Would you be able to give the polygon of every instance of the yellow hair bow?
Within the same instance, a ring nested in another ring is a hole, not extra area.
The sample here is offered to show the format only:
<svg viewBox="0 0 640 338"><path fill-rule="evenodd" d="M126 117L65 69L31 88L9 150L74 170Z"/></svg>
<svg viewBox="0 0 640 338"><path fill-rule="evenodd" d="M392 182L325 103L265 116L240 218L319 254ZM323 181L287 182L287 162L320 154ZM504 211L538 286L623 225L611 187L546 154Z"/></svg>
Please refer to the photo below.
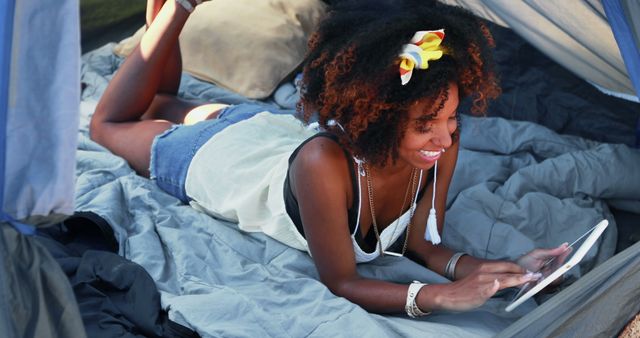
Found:
<svg viewBox="0 0 640 338"><path fill-rule="evenodd" d="M428 61L440 59L444 53L440 46L445 36L444 29L432 31L419 31L415 33L409 44L405 44L400 55L401 60L400 67L400 74L402 85L406 85L410 81L412 74L414 68L423 69L428 69Z"/></svg>

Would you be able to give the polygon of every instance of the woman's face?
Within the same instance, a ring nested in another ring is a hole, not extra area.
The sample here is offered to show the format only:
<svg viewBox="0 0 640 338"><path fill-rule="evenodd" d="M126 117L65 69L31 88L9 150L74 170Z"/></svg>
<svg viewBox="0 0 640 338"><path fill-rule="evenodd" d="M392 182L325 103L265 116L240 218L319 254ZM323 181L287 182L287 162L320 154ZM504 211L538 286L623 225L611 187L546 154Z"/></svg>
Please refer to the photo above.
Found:
<svg viewBox="0 0 640 338"><path fill-rule="evenodd" d="M409 121L404 136L399 145L399 159L414 167L421 169L430 169L440 157L444 150L448 149L452 144L452 134L456 131L457 125L457 108L459 103L458 88L456 84L450 84L448 91L448 96L443 107L435 117L431 114L440 104L439 99L435 103L428 100L420 100L409 109Z"/></svg>

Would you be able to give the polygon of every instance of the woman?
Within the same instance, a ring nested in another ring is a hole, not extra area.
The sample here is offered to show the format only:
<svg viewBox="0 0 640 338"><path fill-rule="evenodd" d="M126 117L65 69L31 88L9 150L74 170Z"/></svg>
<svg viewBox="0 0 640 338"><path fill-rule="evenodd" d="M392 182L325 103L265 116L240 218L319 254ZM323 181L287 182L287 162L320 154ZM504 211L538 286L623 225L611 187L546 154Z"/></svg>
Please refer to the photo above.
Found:
<svg viewBox="0 0 640 338"><path fill-rule="evenodd" d="M147 17L148 29L136 50L129 56L104 92L91 122L91 137L128 161L139 174L151 177L163 190L212 215L238 222L240 229L263 232L291 246L311 253L322 282L333 292L371 311L384 313L405 311L412 318L439 309L461 311L478 307L500 289L517 286L540 277L535 272L552 256L560 263L568 252L566 245L550 250L535 250L514 262L485 260L452 251L438 243L443 226L446 195L458 155L458 97L471 95L475 112L483 112L489 100L499 93L486 50L492 41L486 28L467 12L433 2L391 1L346 1L332 11L309 42L310 51L304 68L300 109L307 121L317 116L321 132L311 131L290 115L250 105L225 107L218 105L202 106L176 98L181 70L178 36L192 9L200 3L189 0L148 0ZM447 284L429 285L418 283L403 285L359 277L355 265L383 255L397 238L401 244L400 254L406 254L454 281Z"/></svg>

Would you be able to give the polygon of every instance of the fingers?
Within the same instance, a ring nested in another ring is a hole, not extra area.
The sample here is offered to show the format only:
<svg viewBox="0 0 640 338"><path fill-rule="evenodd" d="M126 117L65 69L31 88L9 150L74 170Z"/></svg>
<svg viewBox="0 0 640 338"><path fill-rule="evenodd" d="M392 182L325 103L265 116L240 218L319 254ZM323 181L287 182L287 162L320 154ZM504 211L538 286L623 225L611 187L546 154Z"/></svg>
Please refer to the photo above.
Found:
<svg viewBox="0 0 640 338"><path fill-rule="evenodd" d="M442 286L442 291L439 293L442 300L439 306L441 309L457 311L467 311L478 307L485 303L490 298L499 290L501 286L499 281L495 278L490 279L473 277L475 278L467 278L463 281L459 281Z"/></svg>
<svg viewBox="0 0 640 338"><path fill-rule="evenodd" d="M523 256L519 258L517 263L529 270L536 271L546 268L549 264L553 262L555 267L559 262L563 262L571 251L571 249L566 242L555 248L549 249L535 249Z"/></svg>
<svg viewBox="0 0 640 338"><path fill-rule="evenodd" d="M573 250L573 248L572 247L568 247L563 253L559 255L557 259L558 259L559 263L560 264L564 263L564 262L569 255Z"/></svg>
<svg viewBox="0 0 640 338"><path fill-rule="evenodd" d="M504 261L494 261L496 262L485 263L479 268L480 272L485 273L503 273L522 274L526 272L524 268L517 264L512 262Z"/></svg>
<svg viewBox="0 0 640 338"><path fill-rule="evenodd" d="M486 298L484 299L488 299L494 295L497 291L501 289L501 283L497 280L499 279L494 279L493 283L489 284L483 295Z"/></svg>
<svg viewBox="0 0 640 338"><path fill-rule="evenodd" d="M521 284L531 279L529 278L523 278L524 275L502 274L478 274L472 277L468 277L452 283L440 286L441 289L439 293L441 300L438 308L457 311L466 311L480 306L502 289Z"/></svg>
<svg viewBox="0 0 640 338"><path fill-rule="evenodd" d="M541 259L549 258L558 256L562 254L568 250L570 245L566 242L555 248L549 249L536 249L531 252L531 255L536 258Z"/></svg>
<svg viewBox="0 0 640 338"><path fill-rule="evenodd" d="M547 254L553 256L558 256L564 253L568 250L572 248L569 247L569 244L565 242L556 248L548 250Z"/></svg>
<svg viewBox="0 0 640 338"><path fill-rule="evenodd" d="M566 259L572 251L572 248L568 247L563 253L558 256L553 260L552 264L547 264L541 267L540 271L545 271L545 273L549 273L563 265Z"/></svg>
<svg viewBox="0 0 640 338"><path fill-rule="evenodd" d="M499 281L500 290L508 288L522 285L530 281L532 279L519 276L517 277L513 276L515 277L500 277L496 279Z"/></svg>
<svg viewBox="0 0 640 338"><path fill-rule="evenodd" d="M495 281L497 281L499 285L499 289L502 289L521 285L530 282L535 281L542 277L542 274L538 273L480 273L472 278L477 285L486 285L491 284Z"/></svg>
<svg viewBox="0 0 640 338"><path fill-rule="evenodd" d="M499 274L491 276L494 280L498 281L499 286L499 290L517 286L524 285L523 284L538 280L542 275L540 274L528 273L526 274Z"/></svg>

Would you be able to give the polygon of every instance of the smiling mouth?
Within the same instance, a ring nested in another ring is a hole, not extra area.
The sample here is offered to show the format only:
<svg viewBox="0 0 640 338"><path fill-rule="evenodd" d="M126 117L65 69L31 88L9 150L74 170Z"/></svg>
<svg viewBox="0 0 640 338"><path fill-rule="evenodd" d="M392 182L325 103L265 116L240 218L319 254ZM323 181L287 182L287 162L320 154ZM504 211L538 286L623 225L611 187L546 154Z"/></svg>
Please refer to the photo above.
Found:
<svg viewBox="0 0 640 338"><path fill-rule="evenodd" d="M422 157L426 159L426 160L433 161L438 159L442 153L442 150L432 151L420 150L419 152L422 156Z"/></svg>

